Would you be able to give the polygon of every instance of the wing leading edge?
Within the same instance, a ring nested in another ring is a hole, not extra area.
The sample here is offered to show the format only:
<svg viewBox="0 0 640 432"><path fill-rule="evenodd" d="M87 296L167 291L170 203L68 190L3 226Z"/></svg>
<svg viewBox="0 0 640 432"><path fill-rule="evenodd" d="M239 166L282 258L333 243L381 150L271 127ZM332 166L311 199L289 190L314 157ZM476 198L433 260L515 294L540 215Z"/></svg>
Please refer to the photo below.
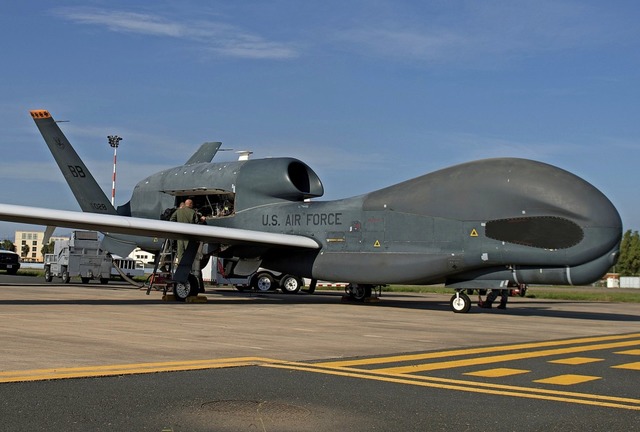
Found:
<svg viewBox="0 0 640 432"><path fill-rule="evenodd" d="M135 235L139 236L176 239L193 240L231 244L255 244L313 249L319 249L320 245L314 240L308 237L285 234L273 233L241 229L179 223L166 221L111 215L58 210L26 206L0 204L0 219L6 221L40 225L52 225L62 227L93 230L104 232Z"/></svg>

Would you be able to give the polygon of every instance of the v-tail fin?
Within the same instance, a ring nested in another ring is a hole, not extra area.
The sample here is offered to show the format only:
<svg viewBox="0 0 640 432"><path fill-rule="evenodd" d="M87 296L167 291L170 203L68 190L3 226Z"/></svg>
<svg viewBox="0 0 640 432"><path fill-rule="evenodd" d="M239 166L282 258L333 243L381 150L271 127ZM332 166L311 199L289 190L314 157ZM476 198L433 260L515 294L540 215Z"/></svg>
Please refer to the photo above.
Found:
<svg viewBox="0 0 640 432"><path fill-rule="evenodd" d="M105 214L118 214L88 169L69 142L47 110L32 110L30 113L52 154L81 208L85 212Z"/></svg>
<svg viewBox="0 0 640 432"><path fill-rule="evenodd" d="M218 151L222 143L220 142L207 142L202 144L200 148L188 159L185 165L189 165L199 163L207 163L211 162L213 158Z"/></svg>

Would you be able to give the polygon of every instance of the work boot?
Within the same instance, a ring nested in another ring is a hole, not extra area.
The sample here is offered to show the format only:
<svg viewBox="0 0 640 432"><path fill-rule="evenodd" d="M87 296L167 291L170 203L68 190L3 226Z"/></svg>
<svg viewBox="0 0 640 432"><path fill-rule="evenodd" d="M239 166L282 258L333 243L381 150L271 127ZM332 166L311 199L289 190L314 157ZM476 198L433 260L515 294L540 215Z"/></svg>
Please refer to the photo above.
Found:
<svg viewBox="0 0 640 432"><path fill-rule="evenodd" d="M497 308L500 309L506 309L506 305L501 303Z"/></svg>
<svg viewBox="0 0 640 432"><path fill-rule="evenodd" d="M490 302L484 301L486 302L479 302L478 305L480 308L484 308L491 309L492 307L492 306L491 302Z"/></svg>

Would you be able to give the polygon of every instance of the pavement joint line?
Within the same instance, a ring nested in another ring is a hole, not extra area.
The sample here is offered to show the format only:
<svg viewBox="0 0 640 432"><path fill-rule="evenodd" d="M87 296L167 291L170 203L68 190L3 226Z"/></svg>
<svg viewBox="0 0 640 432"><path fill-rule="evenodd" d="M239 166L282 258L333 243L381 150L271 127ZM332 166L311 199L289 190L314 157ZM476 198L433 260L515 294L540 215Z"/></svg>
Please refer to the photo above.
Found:
<svg viewBox="0 0 640 432"><path fill-rule="evenodd" d="M528 343L461 349L394 356L376 357L334 361L323 362L315 364L331 367L353 366L360 365L371 365L398 362L407 362L421 360L425 360L448 357L461 356L499 352L521 350L565 345L569 345L635 338L640 338L640 333L591 337Z"/></svg>
<svg viewBox="0 0 640 432"><path fill-rule="evenodd" d="M280 362L278 363L267 363L260 365L264 367L295 370L366 379L444 389L489 394L563 402L640 411L640 399L626 398L611 396L571 392L548 389L533 388L450 379L417 375L381 373L379 371L344 367L319 367L314 363Z"/></svg>

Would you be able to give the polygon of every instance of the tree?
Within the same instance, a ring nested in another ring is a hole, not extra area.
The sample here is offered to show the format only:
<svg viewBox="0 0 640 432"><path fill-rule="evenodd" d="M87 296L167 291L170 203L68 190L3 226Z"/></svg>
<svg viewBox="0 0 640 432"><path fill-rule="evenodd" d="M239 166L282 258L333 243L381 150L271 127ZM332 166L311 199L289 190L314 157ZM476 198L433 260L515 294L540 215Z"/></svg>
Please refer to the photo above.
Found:
<svg viewBox="0 0 640 432"><path fill-rule="evenodd" d="M47 254L51 254L54 253L55 247L55 243L52 241L49 242L51 243L42 246L41 251L41 253L43 257Z"/></svg>
<svg viewBox="0 0 640 432"><path fill-rule="evenodd" d="M0 243L0 248L2 248L2 249L14 252L16 251L16 248L14 244L10 240L6 239L1 242Z"/></svg>
<svg viewBox="0 0 640 432"><path fill-rule="evenodd" d="M627 230L623 236L620 249L620 256L615 268L621 276L631 276L640 274L640 235L637 231Z"/></svg>
<svg viewBox="0 0 640 432"><path fill-rule="evenodd" d="M27 257L30 251L30 246L25 244L26 245L23 245L21 249L22 257L25 258Z"/></svg>

